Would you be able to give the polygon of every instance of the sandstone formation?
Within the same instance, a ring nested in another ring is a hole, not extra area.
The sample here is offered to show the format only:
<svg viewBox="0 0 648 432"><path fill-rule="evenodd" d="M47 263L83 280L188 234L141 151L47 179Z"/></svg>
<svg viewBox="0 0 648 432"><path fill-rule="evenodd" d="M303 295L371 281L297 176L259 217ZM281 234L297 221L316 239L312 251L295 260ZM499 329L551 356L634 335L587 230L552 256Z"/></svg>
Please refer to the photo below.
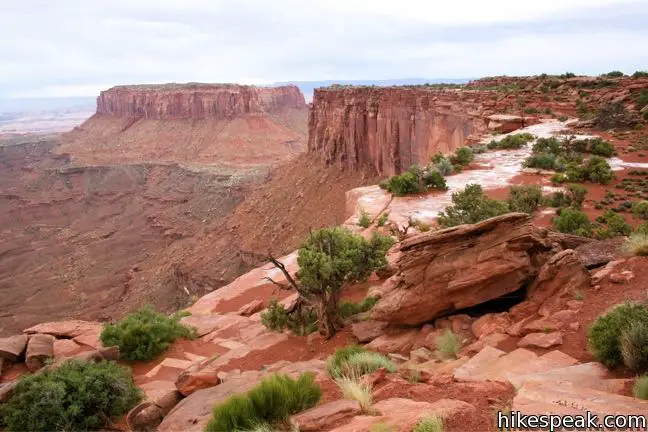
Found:
<svg viewBox="0 0 648 432"><path fill-rule="evenodd" d="M118 86L102 92L98 98L96 114L65 137L58 151L71 154L76 162L87 163L178 162L235 166L267 165L292 158L305 148L307 106L299 89L295 86L265 88L230 84L169 84L153 85Z"/></svg>
<svg viewBox="0 0 648 432"><path fill-rule="evenodd" d="M53 358L54 354L54 342L55 338L53 336L45 334L35 334L30 337L27 346L25 363L28 369L33 372L41 368L45 360Z"/></svg>
<svg viewBox="0 0 648 432"><path fill-rule="evenodd" d="M27 344L29 338L25 335L17 335L9 337L0 339L0 358L14 362L18 361L25 351Z"/></svg>
<svg viewBox="0 0 648 432"><path fill-rule="evenodd" d="M394 324L414 325L428 322L439 316L482 303L516 291L534 280L542 266L552 254L552 241L546 230L534 226L526 214L512 213L487 220L474 225L464 225L419 235L401 243L401 255L396 263L397 273L384 283L381 299L372 310L372 318Z"/></svg>
<svg viewBox="0 0 648 432"><path fill-rule="evenodd" d="M427 164L432 156L438 152L448 153L466 144L468 138L486 130L485 122L479 115L477 105L465 101L455 92L432 91L426 88L403 88L346 87L334 86L315 90L313 104L309 118L309 131L308 152L320 155L329 163L338 163L344 168L355 171L369 167L382 176L390 176L406 170L413 164Z"/></svg>
<svg viewBox="0 0 648 432"><path fill-rule="evenodd" d="M142 85L117 86L101 92L97 99L97 115L105 114L127 118L140 118L152 120L166 120L187 118L198 120L207 118L230 119L248 114L274 114L290 108L301 109L306 107L304 97L298 87L293 85L267 88L243 85L190 83L190 84Z"/></svg>

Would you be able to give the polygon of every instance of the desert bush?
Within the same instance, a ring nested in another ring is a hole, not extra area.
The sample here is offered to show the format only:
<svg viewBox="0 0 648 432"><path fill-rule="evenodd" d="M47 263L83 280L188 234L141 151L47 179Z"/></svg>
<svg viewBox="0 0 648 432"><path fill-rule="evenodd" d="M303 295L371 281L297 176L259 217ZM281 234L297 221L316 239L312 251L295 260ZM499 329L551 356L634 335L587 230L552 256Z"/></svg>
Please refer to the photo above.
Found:
<svg viewBox="0 0 648 432"><path fill-rule="evenodd" d="M458 335L451 330L450 329L446 329L443 334L436 338L436 343L437 349L442 356L446 358L457 358L457 356L462 347L462 342Z"/></svg>
<svg viewBox="0 0 648 432"><path fill-rule="evenodd" d="M627 244L626 242L625 250L637 256L648 256L648 235L641 232L637 232L630 235Z"/></svg>
<svg viewBox="0 0 648 432"><path fill-rule="evenodd" d="M271 299L268 307L265 311L261 313L261 321L263 325L271 331L282 332L287 327L288 315L283 304L279 303L275 298Z"/></svg>
<svg viewBox="0 0 648 432"><path fill-rule="evenodd" d="M461 147L456 150L454 155L449 158L450 162L454 165L458 165L465 166L471 163L474 159L474 155L472 151L469 147Z"/></svg>
<svg viewBox="0 0 648 432"><path fill-rule="evenodd" d="M597 360L609 367L613 367L623 364L623 359L621 348L621 337L624 331L628 330L634 324L640 323L644 324L648 323L648 310L642 305L635 303L624 303L615 307L603 315L599 316L589 330L588 335L588 342L590 351Z"/></svg>
<svg viewBox="0 0 648 432"><path fill-rule="evenodd" d="M544 204L550 207L561 208L569 206L571 203L571 201L566 194L562 191L558 191L553 193L548 196L543 200Z"/></svg>
<svg viewBox="0 0 648 432"><path fill-rule="evenodd" d="M606 227L597 229L595 235L599 239L604 239L622 236L628 236L632 231L632 227L626 223L624 217L611 210L607 210L601 218L601 222L607 225Z"/></svg>
<svg viewBox="0 0 648 432"><path fill-rule="evenodd" d="M449 227L464 224L473 224L486 219L509 212L508 205L504 202L488 198L484 195L482 187L477 184L468 184L463 191L452 193L452 199L453 205L447 207L439 215L437 220L440 226L445 227Z"/></svg>
<svg viewBox="0 0 648 432"><path fill-rule="evenodd" d="M389 215L388 213L382 213L378 218L376 222L377 226L380 227L384 226L388 221Z"/></svg>
<svg viewBox="0 0 648 432"><path fill-rule="evenodd" d="M413 172L408 171L398 175L394 176L389 179L386 184L386 189L390 192L398 196L422 192L424 190L419 178Z"/></svg>
<svg viewBox="0 0 648 432"><path fill-rule="evenodd" d="M539 207L542 201L542 190L541 186L535 185L524 185L520 186L510 186L509 191L508 206L511 212L523 212L531 214Z"/></svg>
<svg viewBox="0 0 648 432"><path fill-rule="evenodd" d="M634 217L642 219L648 219L648 201L643 200L645 201L640 201L632 203L632 213Z"/></svg>
<svg viewBox="0 0 648 432"><path fill-rule="evenodd" d="M635 383L633 387L633 394L635 398L643 400L648 400L648 376L644 375L645 376L637 377Z"/></svg>
<svg viewBox="0 0 648 432"><path fill-rule="evenodd" d="M451 174L453 171L453 166L451 162L446 158L442 156L439 160L433 163L433 169L439 172L442 176L446 176Z"/></svg>
<svg viewBox="0 0 648 432"><path fill-rule="evenodd" d="M359 226L363 228L368 228L371 224L371 219L368 213L363 209L360 210L360 215L358 223Z"/></svg>
<svg viewBox="0 0 648 432"><path fill-rule="evenodd" d="M623 103L619 102L617 103L612 103L602 106L597 112L595 120L595 124L599 127L605 129L617 128L632 127L637 123L637 118L631 113L627 109Z"/></svg>
<svg viewBox="0 0 648 432"><path fill-rule="evenodd" d="M546 153L540 153L538 154L534 154L528 157L524 162L524 166L528 168L534 168L546 170L551 170L555 169L556 156L552 154Z"/></svg>
<svg viewBox="0 0 648 432"><path fill-rule="evenodd" d="M561 153L561 144L559 140L553 136L549 138L538 138L534 144L532 150L533 153L545 153L557 155Z"/></svg>
<svg viewBox="0 0 648 432"><path fill-rule="evenodd" d="M357 304L357 303L345 301L340 303L340 313L341 317L346 318L361 313L366 312L372 309L379 299L379 297L375 296L369 296L364 299L361 303Z"/></svg>
<svg viewBox="0 0 648 432"><path fill-rule="evenodd" d="M575 184L569 184L567 187L567 195L569 202L570 206L577 209L581 209L587 195L587 190L585 187Z"/></svg>
<svg viewBox="0 0 648 432"><path fill-rule="evenodd" d="M567 72L560 75L559 74L559 78L565 79L572 78L576 77L576 74L571 72Z"/></svg>
<svg viewBox="0 0 648 432"><path fill-rule="evenodd" d="M641 78L647 78L648 76L648 71L635 71L632 76L632 78L636 79Z"/></svg>
<svg viewBox="0 0 648 432"><path fill-rule="evenodd" d="M550 177L550 181L555 185L557 184L561 184L567 181L567 177L564 174L560 173L555 173Z"/></svg>
<svg viewBox="0 0 648 432"><path fill-rule="evenodd" d="M372 412L373 399L372 396L372 389L370 383L361 381L359 377L347 376L343 376L336 379L336 382L340 388L345 399L357 401L362 413L368 414Z"/></svg>
<svg viewBox="0 0 648 432"><path fill-rule="evenodd" d="M555 229L560 232L588 237L592 237L592 226L586 214L578 210L570 208L566 208L561 211L559 216L555 218L552 222Z"/></svg>
<svg viewBox="0 0 648 432"><path fill-rule="evenodd" d="M558 117L558 120L561 122L566 122L568 119L568 117L564 115L562 115Z"/></svg>
<svg viewBox="0 0 648 432"><path fill-rule="evenodd" d="M291 415L315 406L322 396L321 390L315 382L315 376L311 373L303 373L296 380L284 374L273 374L263 379L260 383L245 394L236 394L214 407L212 412L212 416L206 428L206 432L237 431L249 430L260 424L269 424L285 422Z"/></svg>
<svg viewBox="0 0 648 432"><path fill-rule="evenodd" d="M429 416L424 418L414 427L413 432L444 432L444 426L443 419L438 416Z"/></svg>
<svg viewBox="0 0 648 432"><path fill-rule="evenodd" d="M639 321L633 323L621 333L620 344L623 363L632 370L637 371L644 371L648 370L648 321Z"/></svg>
<svg viewBox="0 0 648 432"><path fill-rule="evenodd" d="M134 384L129 371L113 362L102 361L94 363L77 360L69 360L54 368L45 368L38 374L22 376L11 392L7 403L0 406L0 417L8 431L84 431L105 428L107 419L115 419L127 412L138 403L142 396L141 392Z"/></svg>
<svg viewBox="0 0 648 432"><path fill-rule="evenodd" d="M642 109L646 106L648 106L648 90L645 89L641 91L637 97L635 105L636 109L640 111Z"/></svg>
<svg viewBox="0 0 648 432"><path fill-rule="evenodd" d="M182 338L192 339L197 336L195 329L184 326L180 322L180 315L167 316L156 312L152 306L146 306L128 315L116 324L109 324L103 327L100 338L104 346L119 346L121 359L135 361L146 361L151 360L164 352L173 341Z"/></svg>
<svg viewBox="0 0 648 432"><path fill-rule="evenodd" d="M602 75L605 77L611 78L615 78L624 77L625 75L623 72L615 70Z"/></svg>
<svg viewBox="0 0 648 432"><path fill-rule="evenodd" d="M422 180L425 187L434 189L443 190L447 190L448 188L445 180L441 173L437 171L426 171L422 176Z"/></svg>
<svg viewBox="0 0 648 432"><path fill-rule="evenodd" d="M521 148L526 144L531 141L535 138L532 134L526 133L519 133L521 134L509 135L498 141L493 140L487 145L488 149L517 149Z"/></svg>
<svg viewBox="0 0 648 432"><path fill-rule="evenodd" d="M648 222L646 222L636 227L634 233L637 234L642 234L648 236Z"/></svg>
<svg viewBox="0 0 648 432"><path fill-rule="evenodd" d="M594 155L605 157L612 157L615 153L615 148L610 142L606 141L599 137L594 138L578 139L566 139L563 145L563 149L568 152L581 153L590 153Z"/></svg>
<svg viewBox="0 0 648 432"><path fill-rule="evenodd" d="M594 183L607 184L611 182L615 177L615 175L605 158L598 156L591 156L587 161L585 165L580 168L580 172L577 174L573 174L573 177L594 182ZM568 169L567 176L571 179L572 174Z"/></svg>

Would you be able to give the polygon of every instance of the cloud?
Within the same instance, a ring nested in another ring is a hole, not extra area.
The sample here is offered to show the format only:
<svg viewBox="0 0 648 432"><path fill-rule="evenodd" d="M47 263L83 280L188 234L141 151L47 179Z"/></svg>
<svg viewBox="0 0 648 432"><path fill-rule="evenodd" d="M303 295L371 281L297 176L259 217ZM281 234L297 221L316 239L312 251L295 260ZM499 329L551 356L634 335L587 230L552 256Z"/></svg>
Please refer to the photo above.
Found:
<svg viewBox="0 0 648 432"><path fill-rule="evenodd" d="M71 96L93 95L102 89L117 84L201 81L220 82L269 83L279 81L339 79L380 79L418 77L464 78L496 74L527 74L571 71L595 74L617 69L629 72L647 67L648 59L648 33L648 4L643 0L545 0L541 2L454 0L450 2L405 0L277 0L273 2L258 0L113 0L107 3L83 0L24 0L4 5L0 20L0 97Z"/></svg>

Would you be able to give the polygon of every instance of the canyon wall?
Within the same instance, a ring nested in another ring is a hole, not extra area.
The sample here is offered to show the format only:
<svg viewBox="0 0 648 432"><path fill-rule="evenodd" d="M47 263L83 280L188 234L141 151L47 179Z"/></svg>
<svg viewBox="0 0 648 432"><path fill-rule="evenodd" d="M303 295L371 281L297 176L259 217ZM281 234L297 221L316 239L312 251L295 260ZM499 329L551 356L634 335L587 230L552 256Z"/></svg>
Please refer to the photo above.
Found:
<svg viewBox="0 0 648 432"><path fill-rule="evenodd" d="M138 117L157 120L190 118L195 119L213 118L218 119L230 119L247 114L273 114L289 108L306 108L304 96L296 86L287 86L268 88L230 84L166 84L164 85L141 85L117 86L101 92L97 99L97 114L110 114L120 117Z"/></svg>
<svg viewBox="0 0 648 432"><path fill-rule="evenodd" d="M424 87L348 87L334 86L315 90L313 104L309 117L309 133L308 152L319 154L329 164L338 163L345 169L358 170L368 167L380 175L387 176L397 174L407 169L413 164L427 164L436 152L448 153L464 145L471 138L485 131L486 127L479 104L455 90L437 90Z"/></svg>

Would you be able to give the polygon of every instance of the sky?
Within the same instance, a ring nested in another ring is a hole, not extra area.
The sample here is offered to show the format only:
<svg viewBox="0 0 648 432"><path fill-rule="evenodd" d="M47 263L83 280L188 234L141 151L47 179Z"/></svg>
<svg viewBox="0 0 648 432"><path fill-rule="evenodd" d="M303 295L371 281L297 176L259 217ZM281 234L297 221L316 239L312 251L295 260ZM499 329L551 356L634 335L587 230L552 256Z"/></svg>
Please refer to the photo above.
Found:
<svg viewBox="0 0 648 432"><path fill-rule="evenodd" d="M268 84L279 81L343 80L413 78L468 78L495 75L521 75L570 72L595 75L617 69L629 73L648 68L648 0L424 0L92 0L0 0L0 98L90 96L117 84L180 82L235 82L249 84Z"/></svg>

